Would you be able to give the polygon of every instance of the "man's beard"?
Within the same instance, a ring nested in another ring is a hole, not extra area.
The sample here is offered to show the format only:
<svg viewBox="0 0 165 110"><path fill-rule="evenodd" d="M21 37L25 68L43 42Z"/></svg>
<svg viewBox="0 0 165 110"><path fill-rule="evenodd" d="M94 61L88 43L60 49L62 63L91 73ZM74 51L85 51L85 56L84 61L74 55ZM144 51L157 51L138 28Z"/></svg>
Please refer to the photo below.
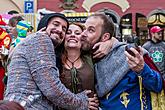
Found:
<svg viewBox="0 0 165 110"><path fill-rule="evenodd" d="M157 43L161 42L161 39L157 39Z"/></svg>
<svg viewBox="0 0 165 110"><path fill-rule="evenodd" d="M153 40L153 38L151 39L154 43L158 43L162 41L162 38L160 38L160 39L155 37L154 39L156 40Z"/></svg>
<svg viewBox="0 0 165 110"><path fill-rule="evenodd" d="M51 39L55 48L56 47L61 44L57 41L59 40L52 39L51 37Z"/></svg>
<svg viewBox="0 0 165 110"><path fill-rule="evenodd" d="M86 53L91 52L89 53L94 53L92 52L97 51L92 49L95 44L101 41L101 36L103 35L100 35L99 39L93 44L90 43L92 42L85 40L81 41L82 43L82 50Z"/></svg>
<svg viewBox="0 0 165 110"><path fill-rule="evenodd" d="M54 47L56 47L60 45L61 44L61 40L59 36L57 37L51 37L51 33L50 36L50 37L53 43ZM59 38L58 39L58 37L59 37Z"/></svg>
<svg viewBox="0 0 165 110"><path fill-rule="evenodd" d="M88 42L86 41L82 41L82 48L83 52L87 53L90 52L91 52L93 46Z"/></svg>

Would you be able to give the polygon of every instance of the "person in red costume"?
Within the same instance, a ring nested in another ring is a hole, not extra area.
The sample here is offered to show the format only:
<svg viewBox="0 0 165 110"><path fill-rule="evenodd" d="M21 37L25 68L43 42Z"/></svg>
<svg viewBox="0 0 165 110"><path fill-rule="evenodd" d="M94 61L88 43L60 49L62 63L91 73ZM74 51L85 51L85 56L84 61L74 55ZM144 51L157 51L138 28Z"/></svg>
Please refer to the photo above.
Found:
<svg viewBox="0 0 165 110"><path fill-rule="evenodd" d="M4 86L3 79L5 75L5 69L3 63L4 63L4 59L7 57L9 48L10 46L11 41L11 37L9 35L6 31L5 29L6 25L6 23L2 20L2 16L0 16L0 100L3 100L4 88Z"/></svg>

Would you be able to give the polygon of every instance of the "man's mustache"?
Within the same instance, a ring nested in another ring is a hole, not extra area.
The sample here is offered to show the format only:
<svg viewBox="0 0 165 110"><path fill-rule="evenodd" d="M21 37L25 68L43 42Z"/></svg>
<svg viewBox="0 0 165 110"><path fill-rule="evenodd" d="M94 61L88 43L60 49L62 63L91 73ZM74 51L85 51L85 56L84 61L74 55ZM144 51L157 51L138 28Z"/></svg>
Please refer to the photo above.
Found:
<svg viewBox="0 0 165 110"><path fill-rule="evenodd" d="M63 38L62 32L60 32L54 29L55 30L51 30L50 32L50 36L53 34L57 34L58 35L60 39L64 39Z"/></svg>

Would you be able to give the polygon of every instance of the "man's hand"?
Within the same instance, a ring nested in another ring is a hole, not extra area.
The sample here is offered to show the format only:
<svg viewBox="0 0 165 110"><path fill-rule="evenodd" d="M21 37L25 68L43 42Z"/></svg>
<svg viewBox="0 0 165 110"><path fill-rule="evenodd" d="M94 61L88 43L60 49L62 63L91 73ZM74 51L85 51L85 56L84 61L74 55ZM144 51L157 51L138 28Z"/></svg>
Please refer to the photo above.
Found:
<svg viewBox="0 0 165 110"><path fill-rule="evenodd" d="M145 64L143 57L143 52L141 47L139 45L140 51L139 53L136 49L132 48L129 49L136 55L134 56L130 55L127 51L125 51L126 59L128 62L130 69L131 69L136 72L139 73L141 72L144 67L144 62Z"/></svg>
<svg viewBox="0 0 165 110"><path fill-rule="evenodd" d="M38 32L38 33L47 34L46 30L45 32L46 28L47 27L45 27L41 28Z"/></svg>
<svg viewBox="0 0 165 110"><path fill-rule="evenodd" d="M101 58L108 54L110 51L110 50L112 47L114 43L115 42L119 41L115 38L113 36L111 39L104 42L99 42L94 45L92 49L95 50L97 50L93 52L93 58Z"/></svg>
<svg viewBox="0 0 165 110"><path fill-rule="evenodd" d="M98 110L99 102L96 94L94 94L94 97L90 98L88 98L88 103L89 101L88 106L88 110ZM86 90L85 92L87 95L91 93L93 91L89 90Z"/></svg>

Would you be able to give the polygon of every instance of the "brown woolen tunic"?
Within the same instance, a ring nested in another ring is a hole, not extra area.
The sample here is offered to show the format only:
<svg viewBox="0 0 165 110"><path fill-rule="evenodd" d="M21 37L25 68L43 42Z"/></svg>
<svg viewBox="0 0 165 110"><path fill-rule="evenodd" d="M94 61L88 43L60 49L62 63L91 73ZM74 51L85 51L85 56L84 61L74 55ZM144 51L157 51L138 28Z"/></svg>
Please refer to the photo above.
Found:
<svg viewBox="0 0 165 110"><path fill-rule="evenodd" d="M90 90L94 91L94 72L90 65L85 61L83 60L84 61L81 67L77 69L77 77L79 81L78 86L77 84L77 89L78 93L79 93L85 90ZM71 79L71 74L70 69L68 69L63 66L63 71L60 75L60 78L63 84L69 89L73 92L72 90Z"/></svg>

